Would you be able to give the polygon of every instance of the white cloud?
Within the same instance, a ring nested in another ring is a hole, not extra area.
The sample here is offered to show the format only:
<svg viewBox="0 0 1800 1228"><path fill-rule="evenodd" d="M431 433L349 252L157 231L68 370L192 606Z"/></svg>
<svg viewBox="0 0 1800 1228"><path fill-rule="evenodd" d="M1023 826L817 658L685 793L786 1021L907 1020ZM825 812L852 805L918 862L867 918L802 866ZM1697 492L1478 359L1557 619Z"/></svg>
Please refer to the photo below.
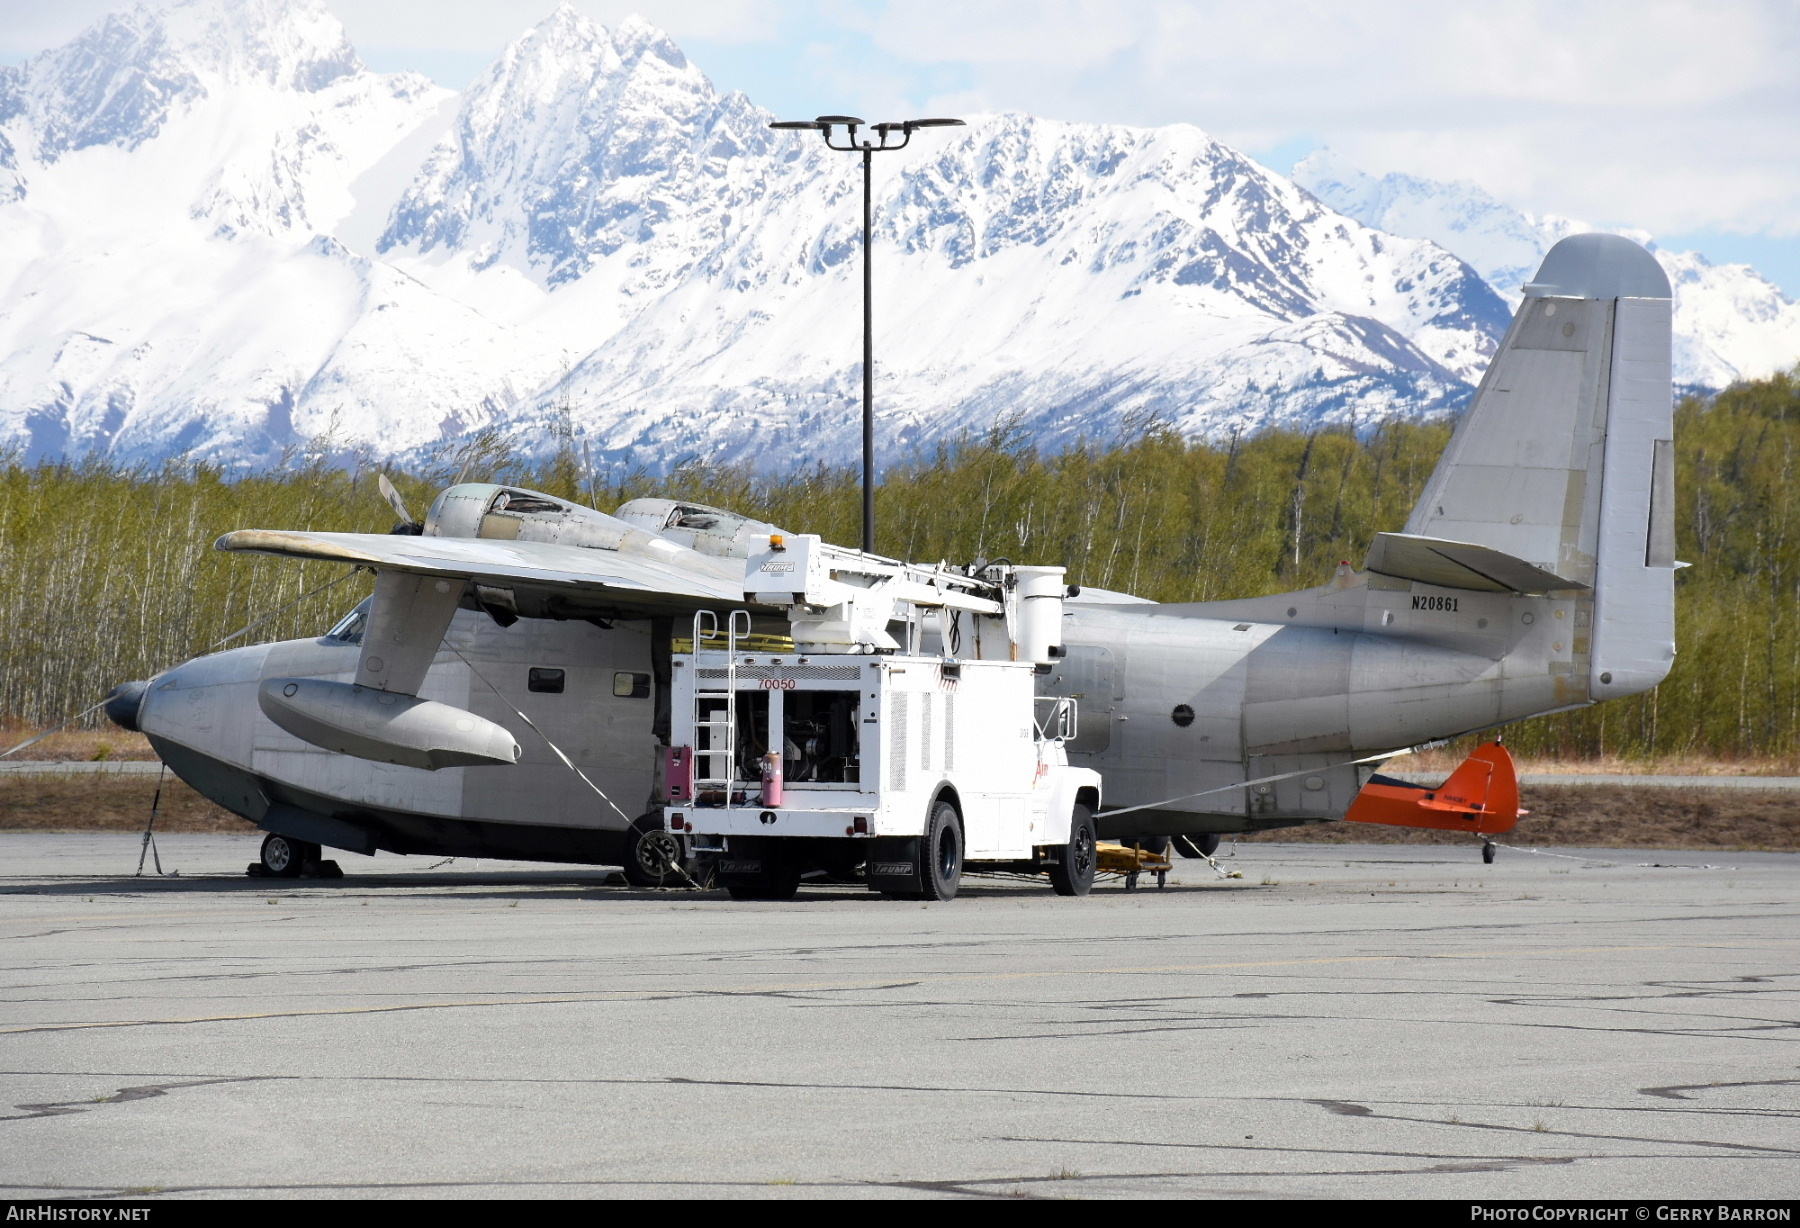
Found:
<svg viewBox="0 0 1800 1228"><path fill-rule="evenodd" d="M344 24L353 42L359 45L497 54L505 44L547 16L560 0L325 0L326 5ZM674 36L722 42L760 41L775 38L782 14L793 7L778 0L570 0L576 9L610 26L633 12L641 12ZM0 53L19 58L68 40L107 12L131 7L136 0L6 0L0 7ZM169 0L148 0L155 7Z"/></svg>
<svg viewBox="0 0 1800 1228"><path fill-rule="evenodd" d="M551 13L559 0L325 0L328 7L343 21L354 43L388 47L415 46L438 50L498 52L504 45ZM573 7L608 27L634 13L641 13L675 37L722 42L764 41L775 38L784 6L777 0L569 0Z"/></svg>
<svg viewBox="0 0 1800 1228"><path fill-rule="evenodd" d="M1011 50L958 47L977 66L974 85L996 104L1138 122L1194 121L1227 139L1262 146L1302 133L1319 137L1374 170L1470 180L1525 207L1667 230L1712 227L1800 234L1800 8L1789 0L1716 4L1540 4L1531 0L1493 0L1486 5L1277 3L1124 5L1105 45L1128 44L1086 72L1059 77L1013 62ZM1038 6L993 0L969 31L1002 28ZM919 54L901 38L894 39L897 54ZM1058 21L1085 5L1057 5Z"/></svg>
<svg viewBox="0 0 1800 1228"><path fill-rule="evenodd" d="M116 0L9 0L0 10L0 58L18 60L44 49L67 41L107 12L122 7Z"/></svg>
<svg viewBox="0 0 1800 1228"><path fill-rule="evenodd" d="M1311 139L1330 144L1372 171L1467 179L1522 207L1662 231L1715 230L1800 236L1800 4L1793 0L1487 0L1475 5L1416 0L819 0L574 0L580 11L610 26L635 10L669 31L721 85L745 87L756 101L786 113L849 109L875 116L945 110L1020 110L1069 119L1154 125L1189 121L1251 151ZM326 0L359 46L379 50L383 68L407 62L474 65L551 11L556 0ZM65 40L111 5L105 0L6 0L0 7L0 47L18 55Z"/></svg>
<svg viewBox="0 0 1800 1228"><path fill-rule="evenodd" d="M1111 5L1092 0L923 0L886 6L874 32L878 47L899 61L925 66L961 65L967 77L961 95L994 106L1085 119L1155 124L1188 120L1239 144L1264 148L1303 134L1327 142L1373 170L1470 179L1524 206L1671 231L1703 226L1800 235L1800 10L1791 0L1740 0L1726 3L1494 0L1476 6L1394 0L1367 4L1272 0L1251 4L1196 0Z"/></svg>
<svg viewBox="0 0 1800 1228"><path fill-rule="evenodd" d="M968 3L925 2L884 5L871 30L881 45L903 58L920 62L963 61L974 64L1024 64L1041 71L1080 71L1104 65L1118 55L1139 46L1155 27L1155 7L1104 0L978 0Z"/></svg>

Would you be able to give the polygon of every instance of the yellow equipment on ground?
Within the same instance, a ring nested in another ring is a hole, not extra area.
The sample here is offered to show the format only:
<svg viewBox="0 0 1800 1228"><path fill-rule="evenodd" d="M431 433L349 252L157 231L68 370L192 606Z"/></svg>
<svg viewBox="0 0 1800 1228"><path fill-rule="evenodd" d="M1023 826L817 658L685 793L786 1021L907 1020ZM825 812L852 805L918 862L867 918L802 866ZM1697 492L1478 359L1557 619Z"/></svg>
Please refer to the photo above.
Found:
<svg viewBox="0 0 1800 1228"><path fill-rule="evenodd" d="M1126 845L1115 842L1099 842L1096 847L1097 863L1096 867L1099 872L1119 873L1125 876L1127 890L1136 890L1140 873L1155 873L1159 889L1166 886L1166 877L1172 865L1167 853L1155 853L1136 845Z"/></svg>

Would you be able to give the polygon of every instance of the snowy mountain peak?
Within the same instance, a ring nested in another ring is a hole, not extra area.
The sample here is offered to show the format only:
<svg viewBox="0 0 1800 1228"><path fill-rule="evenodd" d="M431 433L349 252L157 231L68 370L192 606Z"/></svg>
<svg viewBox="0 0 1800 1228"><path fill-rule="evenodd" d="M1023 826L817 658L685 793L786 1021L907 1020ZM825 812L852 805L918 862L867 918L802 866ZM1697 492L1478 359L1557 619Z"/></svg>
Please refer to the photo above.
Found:
<svg viewBox="0 0 1800 1228"><path fill-rule="evenodd" d="M318 0L180 0L160 11L170 44L227 81L252 80L280 89L315 92L364 69L339 20Z"/></svg>
<svg viewBox="0 0 1800 1228"><path fill-rule="evenodd" d="M538 81L560 82L583 65L590 66L598 62L610 42L604 28L589 20L570 4L564 3L509 44L495 63L471 91L471 96L495 93L497 88L523 77Z"/></svg>
<svg viewBox="0 0 1800 1228"><path fill-rule="evenodd" d="M1563 237L1593 228L1550 214L1540 218L1505 205L1473 183L1461 181L1444 183L1393 172L1377 180L1331 149L1322 147L1295 164L1290 177L1330 207L1390 233L1431 239L1470 263L1501 293L1515 298L1550 246ZM1649 236L1633 234L1641 243Z"/></svg>
<svg viewBox="0 0 1800 1228"><path fill-rule="evenodd" d="M1387 232L1431 240L1470 262L1497 291L1516 303L1525 282L1554 243L1571 234L1593 231L1595 227L1555 215L1535 215L1506 205L1472 183L1435 181L1392 172L1376 180L1330 149L1320 149L1293 167L1292 179L1334 209ZM1674 290L1674 353L1676 382L1693 387L1718 388L1738 379L1759 377L1790 366L1800 354L1800 307L1747 265L1713 265L1696 252L1674 253L1658 248L1645 231L1621 230L1622 234L1652 249L1669 276Z"/></svg>
<svg viewBox="0 0 1800 1228"><path fill-rule="evenodd" d="M721 94L662 30L635 16L607 30L565 4L526 30L460 98L416 75L368 72L318 0L179 0L117 13L65 46L0 74L0 442L31 458L93 454L150 460L181 452L232 463L270 463L298 442L329 435L337 448L420 458L488 426L502 429L520 451L544 450L572 431L585 461L666 468L694 456L777 466L849 460L858 446L861 159L825 149L814 133L770 132L767 115L739 93ZM983 114L874 161L877 432L887 459L1009 416L1046 446L1106 438L1148 414L1192 435L1277 425L1308 429L1451 411L1465 400L1510 319L1505 300L1567 222L1518 214L1471 186L1366 174L1324 151L1283 178L1189 124L1152 129ZM1716 386L1758 362L1800 355L1800 312L1748 272L1663 253L1678 295L1678 363Z"/></svg>
<svg viewBox="0 0 1800 1228"><path fill-rule="evenodd" d="M1324 202L1340 202L1330 206L1356 217L1375 211L1381 182L1327 146L1313 151L1294 165L1289 178Z"/></svg>
<svg viewBox="0 0 1800 1228"><path fill-rule="evenodd" d="M313 92L363 69L340 24L317 0L179 0L167 6L140 5L105 17L64 46L46 52L23 65L0 70L0 124L23 117L34 137L32 154L48 164L73 151L101 144L133 149L157 135L173 111L222 87L253 81L279 89Z"/></svg>
<svg viewBox="0 0 1800 1228"><path fill-rule="evenodd" d="M596 259L653 237L679 215L716 208L699 193L709 158L767 149L766 118L737 95L723 98L662 31L634 16L610 34L565 4L510 45L491 71L468 91L450 135L436 148L397 207L378 248L466 251L477 270L503 262L552 287L583 276Z"/></svg>
<svg viewBox="0 0 1800 1228"><path fill-rule="evenodd" d="M651 53L675 69L687 69L690 61L665 31L653 25L639 14L633 13L622 20L613 32L615 48L624 62L632 63Z"/></svg>

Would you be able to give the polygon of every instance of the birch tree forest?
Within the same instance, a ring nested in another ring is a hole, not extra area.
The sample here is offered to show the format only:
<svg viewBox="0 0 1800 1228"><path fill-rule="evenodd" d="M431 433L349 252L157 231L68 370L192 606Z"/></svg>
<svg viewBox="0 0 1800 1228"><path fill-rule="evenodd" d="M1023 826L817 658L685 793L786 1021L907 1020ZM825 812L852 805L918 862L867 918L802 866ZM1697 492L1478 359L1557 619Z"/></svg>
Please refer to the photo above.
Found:
<svg viewBox="0 0 1800 1228"><path fill-rule="evenodd" d="M1066 564L1071 581L1171 602L1265 594L1324 582L1341 559L1359 564L1374 532L1400 529L1451 432L1448 423L1389 423L1361 436L1340 429L1191 442L1149 419L1115 442L1041 454L1014 423L904 459L888 469L878 494L878 550L898 558L967 562L979 557ZM371 579L338 566L220 554L211 545L223 531L247 527L384 532L393 524L370 465L332 455L324 443L275 470L240 476L198 464L129 469L100 462L0 466L0 718L14 728L44 727L90 706L120 680L146 677L252 625L230 645L319 634L369 591ZM1669 680L1648 696L1525 723L1507 735L1516 751L1563 757L1792 757L1800 729L1800 498L1795 471L1800 432L1800 370L1680 403L1677 412L1679 557L1694 564L1678 574L1678 660ZM534 462L503 438L479 435L411 473L390 472L415 513L456 476L524 485L606 510L639 495L663 495L719 505L845 544L859 539L860 491L852 468L761 474L726 465L688 463L666 477L594 468L568 440L548 461Z"/></svg>

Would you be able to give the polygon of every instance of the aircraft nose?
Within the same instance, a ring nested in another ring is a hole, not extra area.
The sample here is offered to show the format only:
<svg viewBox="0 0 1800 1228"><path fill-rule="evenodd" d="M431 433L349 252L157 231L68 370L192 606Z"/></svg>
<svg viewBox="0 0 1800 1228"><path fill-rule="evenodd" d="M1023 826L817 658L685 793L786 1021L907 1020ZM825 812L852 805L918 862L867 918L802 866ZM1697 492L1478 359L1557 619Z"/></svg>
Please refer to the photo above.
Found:
<svg viewBox="0 0 1800 1228"><path fill-rule="evenodd" d="M147 680L135 680L122 683L113 688L104 705L105 714L115 724L128 731L139 732L139 711L149 685Z"/></svg>

